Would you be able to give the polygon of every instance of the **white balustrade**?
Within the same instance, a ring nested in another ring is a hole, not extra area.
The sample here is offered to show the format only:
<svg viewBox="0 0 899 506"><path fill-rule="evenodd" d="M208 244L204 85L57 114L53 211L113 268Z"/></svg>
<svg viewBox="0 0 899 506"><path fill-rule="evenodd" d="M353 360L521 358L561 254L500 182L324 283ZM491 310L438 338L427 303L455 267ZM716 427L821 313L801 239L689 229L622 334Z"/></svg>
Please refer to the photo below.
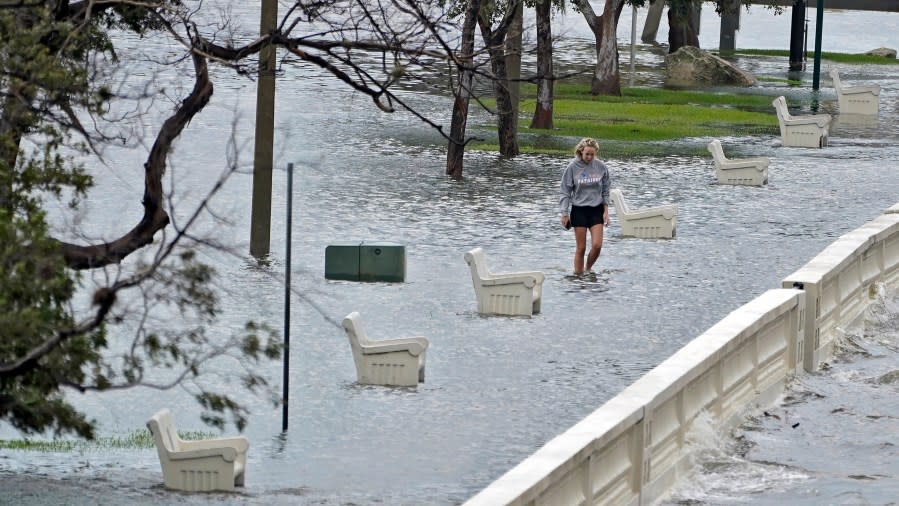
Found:
<svg viewBox="0 0 899 506"><path fill-rule="evenodd" d="M767 292L729 315L570 429L558 436L467 502L466 506L497 505L637 504L650 502L662 496L689 465L689 453L686 448L685 435L698 415L706 411L726 424L734 424L748 403L769 404L782 390L786 378L795 371L801 355L800 327L805 294L801 290L775 289Z"/></svg>
<svg viewBox="0 0 899 506"><path fill-rule="evenodd" d="M831 356L835 342L845 330L856 324L863 316L879 282L894 286L899 279L899 214L886 213L839 238L801 268L783 280L782 286L800 288L806 291L809 309L805 323L807 348L805 352L804 366L807 371L815 371Z"/></svg>

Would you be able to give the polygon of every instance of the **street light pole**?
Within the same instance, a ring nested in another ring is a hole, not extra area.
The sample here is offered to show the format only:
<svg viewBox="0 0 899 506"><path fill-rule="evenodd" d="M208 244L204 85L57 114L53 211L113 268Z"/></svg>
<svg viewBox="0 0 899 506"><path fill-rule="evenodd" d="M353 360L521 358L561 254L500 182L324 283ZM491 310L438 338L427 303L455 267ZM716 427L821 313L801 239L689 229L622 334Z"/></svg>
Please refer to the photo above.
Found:
<svg viewBox="0 0 899 506"><path fill-rule="evenodd" d="M821 63L823 22L824 0L817 0L816 25L815 45L813 79L813 90L817 91L820 87L820 69Z"/></svg>
<svg viewBox="0 0 899 506"><path fill-rule="evenodd" d="M290 340L290 306L291 284L291 252L292 230L292 195L293 163L287 164L287 199L285 273L284 332L284 344L282 400L282 432L286 432L288 426L289 370Z"/></svg>

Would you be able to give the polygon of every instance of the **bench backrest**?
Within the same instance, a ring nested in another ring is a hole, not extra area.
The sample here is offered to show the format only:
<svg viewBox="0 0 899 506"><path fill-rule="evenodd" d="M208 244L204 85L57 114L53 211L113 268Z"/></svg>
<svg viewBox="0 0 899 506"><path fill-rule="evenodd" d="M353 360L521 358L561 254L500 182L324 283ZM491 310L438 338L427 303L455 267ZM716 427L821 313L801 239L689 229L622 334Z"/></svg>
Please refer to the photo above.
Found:
<svg viewBox="0 0 899 506"><path fill-rule="evenodd" d="M478 247L471 250L465 254L464 258L470 268L472 278L474 282L490 278L491 274L486 265L486 256L481 247Z"/></svg>
<svg viewBox="0 0 899 506"><path fill-rule="evenodd" d="M714 160L720 164L726 162L727 160L723 152L723 149L720 141L716 139L710 142L707 147L708 151L713 155Z"/></svg>
<svg viewBox="0 0 899 506"><path fill-rule="evenodd" d="M167 453L172 453L180 451L179 439L172 414L168 409L163 409L153 415L147 423L148 428L153 434L156 445L159 451L160 457L163 457L163 450Z"/></svg>
<svg viewBox="0 0 899 506"><path fill-rule="evenodd" d="M834 88L835 88L837 95L841 95L843 93L841 81L839 77L837 69L831 69L829 73L832 79Z"/></svg>
<svg viewBox="0 0 899 506"><path fill-rule="evenodd" d="M622 192L618 189L612 189L610 192L610 197L614 206L619 213L624 214L628 214L629 210L627 204L624 199Z"/></svg>
<svg viewBox="0 0 899 506"><path fill-rule="evenodd" d="M788 110L788 109L784 96L779 96L772 102L778 114L779 118L786 120L792 119L792 117Z"/></svg>
<svg viewBox="0 0 899 506"><path fill-rule="evenodd" d="M362 359L362 347L370 343L361 321L361 315L354 311L347 315L342 321L342 325L346 332L350 343L354 359L358 365Z"/></svg>

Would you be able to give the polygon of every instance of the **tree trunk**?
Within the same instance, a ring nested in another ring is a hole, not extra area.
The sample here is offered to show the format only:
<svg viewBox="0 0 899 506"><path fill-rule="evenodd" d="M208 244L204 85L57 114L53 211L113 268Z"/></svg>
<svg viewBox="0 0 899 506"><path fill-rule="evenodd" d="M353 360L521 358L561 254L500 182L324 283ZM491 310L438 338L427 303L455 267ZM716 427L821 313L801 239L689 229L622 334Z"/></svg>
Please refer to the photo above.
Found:
<svg viewBox="0 0 899 506"><path fill-rule="evenodd" d="M518 155L520 151L517 138L518 122L518 111L513 109L508 83L504 45L509 26L517 4L522 0L513 0L509 6L507 14L496 29L491 29L490 22L487 14L482 12L478 17L478 23L480 27L483 39L487 45L491 64L494 93L495 93L499 149L502 156L512 157Z"/></svg>
<svg viewBox="0 0 899 506"><path fill-rule="evenodd" d="M616 33L619 18L625 4L624 0L606 0L603 14L597 18L597 22L592 26L596 42L597 61L591 85L591 95L608 95L621 96L619 58Z"/></svg>
<svg viewBox="0 0 899 506"><path fill-rule="evenodd" d="M677 8L671 6L668 11L669 31L669 53L672 53L685 46L692 46L699 47L698 28L692 6Z"/></svg>
<svg viewBox="0 0 899 506"><path fill-rule="evenodd" d="M626 0L605 0L603 14L597 17L588 0L571 0L585 18L594 35L597 60L591 84L591 95L621 95L618 51L616 33L618 22Z"/></svg>
<svg viewBox="0 0 899 506"><path fill-rule="evenodd" d="M518 111L514 109L511 95L508 86L508 80L496 76L506 76L506 65L505 58L501 50L496 52L491 51L491 66L495 77L493 85L496 102L496 107L499 149L501 156L514 157L520 153L517 136L518 124Z"/></svg>
<svg viewBox="0 0 899 506"><path fill-rule="evenodd" d="M20 89L9 93L0 112L0 208L5 208L11 210L11 198L13 190L14 174L16 168L21 140L25 131L30 127L25 118L28 107L23 104L17 96L24 96L24 92Z"/></svg>
<svg viewBox="0 0 899 506"><path fill-rule="evenodd" d="M465 146L465 136L473 76L474 37L480 5L480 0L469 0L463 24L461 51L458 68L458 82L454 94L454 100L447 154L446 174L455 179L461 179L463 170L463 158Z"/></svg>
<svg viewBox="0 0 899 506"><path fill-rule="evenodd" d="M553 54L551 24L551 14L552 0L538 0L535 6L536 16L537 44L537 97L534 115L529 128L536 129L553 129L553 87L554 83L553 64Z"/></svg>

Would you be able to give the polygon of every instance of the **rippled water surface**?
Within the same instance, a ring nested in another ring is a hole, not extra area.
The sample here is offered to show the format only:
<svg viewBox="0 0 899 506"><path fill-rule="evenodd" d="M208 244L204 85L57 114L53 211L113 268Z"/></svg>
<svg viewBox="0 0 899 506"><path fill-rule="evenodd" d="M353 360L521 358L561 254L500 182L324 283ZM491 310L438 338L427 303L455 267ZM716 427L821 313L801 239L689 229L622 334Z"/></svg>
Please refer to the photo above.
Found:
<svg viewBox="0 0 899 506"><path fill-rule="evenodd" d="M614 182L634 208L674 202L679 206L677 237L672 240L622 239L614 214L594 280L570 277L573 239L556 218L558 180L565 157L523 156L509 161L484 153L467 153L464 181L445 180L443 143L410 116L378 114L368 100L288 66L278 85L276 166L296 163L293 233L290 413L288 434L280 435L281 413L265 399L243 398L252 410L247 487L238 496L177 494L163 491L155 449L102 450L64 453L0 452L0 503L31 504L153 503L350 504L459 504L594 409L728 313L778 283L840 235L873 218L899 200L899 68L838 65L847 80L877 81L883 87L879 120L871 124L837 123L827 149L782 148L778 137L722 138L728 156L770 156L769 185L759 188L716 185L710 157L677 156L608 160ZM689 503L806 501L862 497L876 504L896 497L896 446L885 434L896 433L897 320L886 298L880 312L826 372L801 378L769 416L755 416L736 439L710 443L702 470L711 486L679 489L671 501ZM235 129L243 169L231 178L213 207L232 224L204 223L202 229L245 253L249 227L250 159L255 85L220 71L214 101L186 130L172 158L177 200L195 202L225 167L228 135ZM285 172L275 173L271 266L262 268L242 257L204 252L220 271L226 327L237 328L248 318L282 322L285 195ZM350 311L360 311L372 338L422 334L430 340L426 382L416 389L358 386L347 339L337 324ZM532 318L479 317L463 253L475 246L483 247L493 270L539 270L546 273L543 313ZM185 392L134 391L97 395L71 394L75 404L100 421L100 435L122 435L141 429L154 410L171 407L181 429L201 429L197 407ZM407 280L401 284L330 281L323 279L325 247L338 241L393 241L406 246ZM98 175L100 194L133 193L133 203L114 198L90 200L87 219L96 234L130 224L119 216L139 216L141 150L109 153L113 166ZM448 98L409 93L409 99L430 116L445 122L451 107ZM784 75L785 62L762 58L744 60L755 71ZM565 17L572 48L587 42L573 12ZM885 45L876 34L859 49L854 37L843 37L849 52ZM856 20L862 14L832 13L827 18ZM825 88L821 108L836 108ZM624 17L620 36L626 41L630 21ZM642 56L648 63L659 57L645 47ZM279 381L278 364L265 371ZM894 36L894 23L877 30ZM850 458L858 470L835 463ZM739 46L765 47L738 38ZM682 141L703 146L709 138ZM0 437L18 437L4 426ZM879 456L895 464L879 468Z"/></svg>

